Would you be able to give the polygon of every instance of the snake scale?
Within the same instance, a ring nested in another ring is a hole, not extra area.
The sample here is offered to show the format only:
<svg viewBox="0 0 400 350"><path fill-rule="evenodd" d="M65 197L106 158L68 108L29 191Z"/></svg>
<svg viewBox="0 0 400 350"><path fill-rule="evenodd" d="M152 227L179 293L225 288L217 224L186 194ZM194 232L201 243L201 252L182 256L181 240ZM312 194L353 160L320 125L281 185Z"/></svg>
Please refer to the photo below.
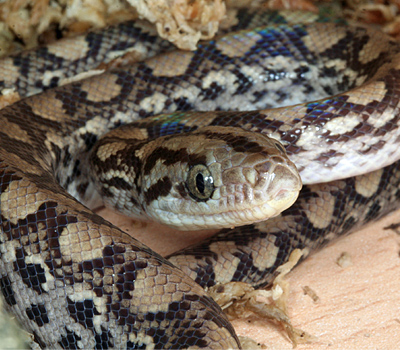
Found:
<svg viewBox="0 0 400 350"><path fill-rule="evenodd" d="M258 287L270 284L278 267L288 260L291 252L297 248L305 250L305 255L331 241L399 207L400 164L398 160L400 77L399 44L372 30L331 24L284 24L237 33L202 45L194 52L169 51L169 45L145 30L123 25L102 34L91 33L83 39L86 53L104 58L111 51L121 51L127 47L126 31L134 32L141 56L167 49L167 53L123 70L114 70L57 88L67 67L71 74L79 74L88 59L67 44L41 49L2 60L2 94L17 91L21 98L51 88L43 93L23 99L0 111L0 191L1 195L0 284L6 306L33 336L33 342L40 348L94 348L98 349L177 348L239 348L240 344L227 318L202 287L233 281L243 281ZM164 259L88 209L74 198L90 203L91 184L87 180L83 161L102 133L134 120L152 136L194 131L203 126L233 126L270 135L282 143L288 155L298 168L305 185L293 206L270 220L222 230L208 240ZM323 97L320 101L278 108L282 104L289 105ZM210 110L202 113L185 111ZM121 40L113 45L116 36ZM150 117L162 112L166 115Z"/></svg>

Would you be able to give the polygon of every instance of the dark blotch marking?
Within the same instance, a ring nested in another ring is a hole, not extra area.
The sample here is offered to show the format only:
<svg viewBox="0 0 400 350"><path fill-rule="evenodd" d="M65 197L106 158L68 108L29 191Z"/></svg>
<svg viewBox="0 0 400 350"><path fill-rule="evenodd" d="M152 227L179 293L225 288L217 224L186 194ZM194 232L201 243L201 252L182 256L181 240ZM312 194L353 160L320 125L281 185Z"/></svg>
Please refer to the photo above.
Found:
<svg viewBox="0 0 400 350"><path fill-rule="evenodd" d="M89 182L84 182L86 183L82 183L78 185L76 189L79 194L79 196L80 194L83 198L89 186Z"/></svg>
<svg viewBox="0 0 400 350"><path fill-rule="evenodd" d="M343 231L346 232L350 231L357 224L358 220L357 221L354 217L350 217L344 222L342 228L343 226Z"/></svg>
<svg viewBox="0 0 400 350"><path fill-rule="evenodd" d="M235 152L239 152L258 153L263 151L264 147L253 141L250 141L247 137L229 134L214 133L210 131L207 131L203 133L207 138L211 139L222 140L227 143L228 146L232 148Z"/></svg>
<svg viewBox="0 0 400 350"><path fill-rule="evenodd" d="M42 288L42 284L46 284L45 270L38 264L26 264L25 260L25 256L22 249L18 248L16 251L16 261L13 263L14 267L14 271L18 272L20 275L24 284L29 288L33 289L37 293L40 295L47 292Z"/></svg>
<svg viewBox="0 0 400 350"><path fill-rule="evenodd" d="M98 334L97 332L95 335L95 340L96 344L95 345L95 349L102 349L107 350L105 349L113 348L113 343L112 338L111 331L105 330L102 326L102 333Z"/></svg>
<svg viewBox="0 0 400 350"><path fill-rule="evenodd" d="M130 341L128 341L127 344L126 350L139 350L141 349L145 350L146 349L147 345L143 343L139 344L136 344Z"/></svg>
<svg viewBox="0 0 400 350"><path fill-rule="evenodd" d="M77 217L73 215L68 215L67 212L57 213L57 202L49 201L41 205L36 213L27 215L25 219L19 219L16 225L7 220L3 220L2 227L4 233L8 241L17 240L21 242L22 248L16 249L16 260L14 263L14 270L21 275L23 281L26 286L33 289L39 294L44 293L41 284L46 283L45 272L43 267L39 264L26 264L25 257L25 245L28 245L32 254L42 254L49 257L44 262L49 268L48 272L57 278L54 267L54 262L62 258L60 247L59 238L64 230L69 224L77 222ZM40 239L34 239L35 235L31 233L38 233ZM51 259L49 255L51 251Z"/></svg>
<svg viewBox="0 0 400 350"><path fill-rule="evenodd" d="M32 320L37 323L38 326L41 327L45 324L49 323L49 319L47 313L46 307L42 304L36 305L31 303L31 307L26 309L26 313L29 319Z"/></svg>
<svg viewBox="0 0 400 350"><path fill-rule="evenodd" d="M207 89L203 89L201 93L201 96L202 94L204 100L214 100L220 96L224 91L225 90L223 86L220 86L217 82L213 81Z"/></svg>
<svg viewBox="0 0 400 350"><path fill-rule="evenodd" d="M167 148L162 147L158 147L147 157L146 161L143 166L143 175L149 175L158 161L162 161L167 166L173 164L178 161L184 162L188 160L189 156L187 152L184 148L177 150L171 150Z"/></svg>
<svg viewBox="0 0 400 350"><path fill-rule="evenodd" d="M151 337L154 343L155 349L168 348L186 348L191 346L195 347L204 348L210 345L205 338L208 334L203 330L204 322L211 319L220 327L228 327L228 330L234 334L232 329L227 322L224 322L225 319L216 319L214 312L204 313L204 319L194 318L196 312L191 311L193 307L192 303L199 303L213 309L214 302L204 297L189 294L180 302L171 302L166 312L147 313L139 316L137 315L129 314L125 317L119 318L118 323L121 326L128 326L129 331L136 323L138 317L154 324L152 327L145 330L145 334ZM127 349L141 349L146 347L142 343L136 344L129 341ZM159 327L160 324L167 325L169 329L165 329ZM175 329L172 335L168 333L171 329Z"/></svg>
<svg viewBox="0 0 400 350"><path fill-rule="evenodd" d="M88 132L86 132L86 133L80 136L84 141L86 146L86 151L90 151L97 141L98 140L98 136L92 133Z"/></svg>
<svg viewBox="0 0 400 350"><path fill-rule="evenodd" d="M33 341L37 344L38 344L40 349L43 349L47 347L45 343L37 333L38 332L33 331L32 334L33 332Z"/></svg>
<svg viewBox="0 0 400 350"><path fill-rule="evenodd" d="M237 79L235 82L238 86L236 90L235 95L238 95L247 93L251 88L254 84L251 78L250 78L243 74L240 70L236 68L233 72L236 75Z"/></svg>
<svg viewBox="0 0 400 350"><path fill-rule="evenodd" d="M113 347L112 336L110 332L102 328L102 332L100 334L95 332L93 320L95 315L101 315L96 308L92 300L87 299L81 302L75 302L67 297L68 306L68 310L70 315L74 320L82 325L86 329L91 329L95 334L95 340L96 342L95 349L108 349Z"/></svg>
<svg viewBox="0 0 400 350"><path fill-rule="evenodd" d="M82 302L76 302L72 301L69 297L67 297L68 307L67 307L70 315L76 322L82 324L86 328L93 329L94 325L93 326L93 321L94 315L100 315L100 314L95 307L93 301L87 299Z"/></svg>
<svg viewBox="0 0 400 350"><path fill-rule="evenodd" d="M382 207L378 200L376 200L370 206L367 214L366 215L366 219L369 221L371 221L379 217L380 214L382 210Z"/></svg>
<svg viewBox="0 0 400 350"><path fill-rule="evenodd" d="M102 178L101 181L103 184L107 184L110 187L114 187L118 189L122 189L126 191L131 191L133 187L132 186L131 184L124 179L120 177L113 177L109 179ZM104 189L107 190L107 188ZM104 193L107 194L107 192Z"/></svg>
<svg viewBox="0 0 400 350"><path fill-rule="evenodd" d="M176 183L175 188L182 198L186 198L188 196L188 192L186 188L186 184L183 182L181 182L177 184Z"/></svg>
<svg viewBox="0 0 400 350"><path fill-rule="evenodd" d="M377 141L377 142L366 149L361 151L359 151L359 153L368 155L370 153L375 153L379 151L381 149L386 145L386 141L382 140Z"/></svg>
<svg viewBox="0 0 400 350"><path fill-rule="evenodd" d="M0 287L3 295L7 304L11 306L16 305L16 301L14 295L14 293L12 289L10 280L7 276L3 276L5 277L0 278Z"/></svg>
<svg viewBox="0 0 400 350"><path fill-rule="evenodd" d="M161 179L160 179L154 184L150 186L148 190L144 193L144 198L146 205L149 205L152 201L157 199L157 198L166 196L169 194L172 187L172 183L169 177L165 177Z"/></svg>
<svg viewBox="0 0 400 350"><path fill-rule="evenodd" d="M69 349L79 349L78 344L78 342L83 339L79 336L73 331L71 331L66 328L65 327L65 331L66 335L61 335L61 339L58 343L62 348L66 350Z"/></svg>
<svg viewBox="0 0 400 350"><path fill-rule="evenodd" d="M103 186L101 188L101 196L105 198L110 198L114 196L113 191L112 193L110 189Z"/></svg>
<svg viewBox="0 0 400 350"><path fill-rule="evenodd" d="M9 184L13 181L19 181L23 179L13 173L8 173L4 171L1 171L0 174L0 193L4 193L8 188Z"/></svg>

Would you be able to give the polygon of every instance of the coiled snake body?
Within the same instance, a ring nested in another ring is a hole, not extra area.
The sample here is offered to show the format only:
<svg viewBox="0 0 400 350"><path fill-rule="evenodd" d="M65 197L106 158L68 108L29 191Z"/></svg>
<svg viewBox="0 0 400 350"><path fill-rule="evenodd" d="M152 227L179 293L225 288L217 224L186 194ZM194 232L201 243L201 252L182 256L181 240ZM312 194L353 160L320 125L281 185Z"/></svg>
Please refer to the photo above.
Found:
<svg viewBox="0 0 400 350"><path fill-rule="evenodd" d="M35 341L41 348L168 348L175 347L234 348L239 346L234 330L218 306L205 293L201 287L234 281L247 282L257 287L270 283L277 267L284 263L295 248L312 250L398 207L400 175L398 137L400 86L399 56L400 46L378 32L332 24L289 25L284 25L244 32L202 45L197 52L170 52L124 70L113 71L30 97L3 109L0 113L0 187L1 193L0 284L8 308L33 335ZM305 185L298 200L291 208L271 220L221 231L210 240L164 259L83 206L73 196L90 204L90 186L83 161L100 135L108 130L139 118L145 118L137 124L151 135L195 130L202 126L233 126L270 135L283 143L290 158L297 165ZM3 93L11 85L25 87L32 84L34 91L45 87L28 74L25 83L15 73L29 73L32 56L22 56L4 62L3 67L11 66L10 82L2 82ZM46 72L50 87L58 78L59 71L48 72L47 62L58 62L60 69L71 64L63 62L59 49L41 50L38 54L43 60L38 66L42 73ZM297 106L269 109L283 103L290 104L338 93L345 88L348 92ZM174 112L195 109L219 112L191 113ZM228 109L256 110L252 112L220 112ZM171 114L155 118L148 116L162 112ZM146 33L145 38L154 43L155 38Z"/></svg>

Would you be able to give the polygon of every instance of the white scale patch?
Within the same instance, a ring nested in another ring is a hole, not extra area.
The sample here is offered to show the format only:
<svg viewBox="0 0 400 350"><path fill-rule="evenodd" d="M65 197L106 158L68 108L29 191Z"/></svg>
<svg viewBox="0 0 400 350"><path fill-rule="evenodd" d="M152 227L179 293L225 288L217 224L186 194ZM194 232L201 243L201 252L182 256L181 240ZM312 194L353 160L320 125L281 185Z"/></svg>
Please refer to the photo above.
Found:
<svg viewBox="0 0 400 350"><path fill-rule="evenodd" d="M325 133L325 131L329 131L331 135L338 135L350 132L362 121L360 115L355 113L350 113L345 117L338 117L331 120L327 122L322 130L322 133ZM304 142L302 139L303 135L300 140L302 140L300 144Z"/></svg>
<svg viewBox="0 0 400 350"><path fill-rule="evenodd" d="M245 66L241 67L240 71L247 77L251 79L255 84L263 84L265 88L275 90L282 89L292 85L292 81L297 78L297 74L293 71L300 67L301 63L298 62L291 58L280 56L270 58L264 61L262 66ZM269 70L276 73L266 73L267 70ZM285 72L283 73L278 73L279 72Z"/></svg>
<svg viewBox="0 0 400 350"><path fill-rule="evenodd" d="M65 72L62 70L54 70L52 71L47 71L43 74L42 78L42 82L44 86L49 86L53 78L59 78L59 79L65 76Z"/></svg>
<svg viewBox="0 0 400 350"><path fill-rule="evenodd" d="M325 62L325 66L328 68L333 68L338 71L344 71L347 67L346 63L344 60L340 59L330 59L330 60ZM330 79L332 79L331 77Z"/></svg>
<svg viewBox="0 0 400 350"><path fill-rule="evenodd" d="M388 107L385 111L385 112L379 115L380 114L372 114L369 119L369 120L376 128L380 128L384 126L384 125L392 120L394 116L399 113L399 109L397 108L392 108ZM393 139L391 143L396 143Z"/></svg>
<svg viewBox="0 0 400 350"><path fill-rule="evenodd" d="M164 111L165 105L165 103L169 97L164 94L158 93L160 92L155 92L154 94L150 96L145 98L141 101L139 105L141 109L145 110L146 112L150 112L154 114L160 114Z"/></svg>
<svg viewBox="0 0 400 350"><path fill-rule="evenodd" d="M121 178L128 182L130 182L130 174L127 173L121 170L118 170L110 169L108 172L104 173L104 178L108 180L110 180L116 178Z"/></svg>
<svg viewBox="0 0 400 350"><path fill-rule="evenodd" d="M189 86L182 89L177 89L171 93L171 99L175 99L186 98L190 101L196 101L196 100L200 94L200 89L194 85L189 85Z"/></svg>
<svg viewBox="0 0 400 350"><path fill-rule="evenodd" d="M237 84L234 83L237 79L236 75L230 72L229 72L210 71L202 80L203 81L202 86L203 89L207 89L212 85L210 84L216 83L222 86L224 86L228 87L228 91L232 93L234 93L235 92L237 88Z"/></svg>
<svg viewBox="0 0 400 350"><path fill-rule="evenodd" d="M50 269L49 268L44 262L42 257L38 254L33 254L35 255L26 255L25 258L25 263L28 264L40 265L43 270L45 271L45 275L46 283L42 283L41 286L45 291L49 292L49 283L51 282L52 285L54 285L55 280L54 276L50 273Z"/></svg>
<svg viewBox="0 0 400 350"><path fill-rule="evenodd" d="M10 241L5 241L4 234L1 234L2 238L1 237L1 242L5 242L1 245L0 244L0 249L2 260L4 264L13 263L16 261L16 254L15 256L16 249L21 247L20 243L16 240Z"/></svg>
<svg viewBox="0 0 400 350"><path fill-rule="evenodd" d="M105 120L105 122L106 122L113 126L121 124L126 124L130 122L132 122L138 119L138 116L135 114L126 114L122 112L118 111L117 111L114 116L112 116L109 120Z"/></svg>
<svg viewBox="0 0 400 350"><path fill-rule="evenodd" d="M128 53L134 53L135 55L135 61L138 62L143 60L147 58L148 50L146 46L142 43L141 42L137 42L133 47L128 48L124 50L113 51L108 53L105 58L103 62L107 63L119 58L122 57Z"/></svg>
<svg viewBox="0 0 400 350"><path fill-rule="evenodd" d="M243 66L240 71L247 76L251 77L254 81L267 82L275 82L281 80L291 80L296 77L294 70L300 67L301 64L302 63L293 58L281 56L277 56L275 57L271 57L263 61L262 66ZM269 74L271 73L265 74L266 70L269 70L273 72L279 72L277 71L285 72L282 74Z"/></svg>
<svg viewBox="0 0 400 350"><path fill-rule="evenodd" d="M134 344L138 344L138 349L140 345L141 346L146 345L146 349L150 350L154 350L155 348L155 346L153 338L150 336L146 335L144 331L141 331L136 334L132 333L129 334L129 341L130 341Z"/></svg>
<svg viewBox="0 0 400 350"><path fill-rule="evenodd" d="M279 107L295 104L322 97L327 94L321 88L318 79L318 69L310 66L305 62L295 60L297 59L280 56L266 59L263 63L263 67L253 67L245 66L241 68L241 72L252 79L255 84L255 89L268 91L269 92L253 105L252 108ZM293 81L298 79L298 73L295 71L302 67L307 67L308 71L302 75L305 84L312 85L316 91L310 94L310 92L305 90L301 85L293 88ZM282 103L280 93L287 95ZM267 69L276 73L266 73ZM242 109L244 107L238 106Z"/></svg>
<svg viewBox="0 0 400 350"><path fill-rule="evenodd" d="M77 135L83 135L87 133L91 133L97 135L104 135L110 128L113 125L110 121L105 119L100 116L96 116L85 124L85 126L75 131ZM80 137L78 136L77 138L79 141Z"/></svg>
<svg viewBox="0 0 400 350"><path fill-rule="evenodd" d="M6 88L1 90L1 95L4 96L11 95L16 93L16 88Z"/></svg>
<svg viewBox="0 0 400 350"><path fill-rule="evenodd" d="M74 286L74 293L73 293L68 297L74 302L83 302L81 301L96 299L92 290L86 290L84 289L84 285L81 283L75 283Z"/></svg>
<svg viewBox="0 0 400 350"><path fill-rule="evenodd" d="M84 80L96 75L100 75L106 71L103 69L94 69L88 71L77 74L72 77L68 77L66 78L61 74L57 74L58 71L54 71L56 72L56 74L52 74L55 72L46 72L45 75L46 82L48 85L53 76L56 76L60 78L59 85L64 85L78 81Z"/></svg>
<svg viewBox="0 0 400 350"><path fill-rule="evenodd" d="M320 142L320 140L316 139L315 134L319 132L321 132L321 128L311 125L306 128L304 128L302 133L299 132L296 134L301 135L296 143L297 146L302 147L308 150L310 150L314 148L315 144ZM318 155L321 151L319 148L317 152L317 150L315 150L314 154L318 153Z"/></svg>

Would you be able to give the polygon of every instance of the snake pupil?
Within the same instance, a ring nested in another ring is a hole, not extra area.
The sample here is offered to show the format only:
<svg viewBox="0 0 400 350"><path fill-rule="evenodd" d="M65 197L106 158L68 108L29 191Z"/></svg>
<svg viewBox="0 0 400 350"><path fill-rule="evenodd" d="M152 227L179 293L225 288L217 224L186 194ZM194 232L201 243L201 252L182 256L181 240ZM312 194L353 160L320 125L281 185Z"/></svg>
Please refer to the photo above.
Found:
<svg viewBox="0 0 400 350"><path fill-rule="evenodd" d="M196 186L198 190L201 194L204 194L205 187L203 175L199 173L196 177Z"/></svg>

